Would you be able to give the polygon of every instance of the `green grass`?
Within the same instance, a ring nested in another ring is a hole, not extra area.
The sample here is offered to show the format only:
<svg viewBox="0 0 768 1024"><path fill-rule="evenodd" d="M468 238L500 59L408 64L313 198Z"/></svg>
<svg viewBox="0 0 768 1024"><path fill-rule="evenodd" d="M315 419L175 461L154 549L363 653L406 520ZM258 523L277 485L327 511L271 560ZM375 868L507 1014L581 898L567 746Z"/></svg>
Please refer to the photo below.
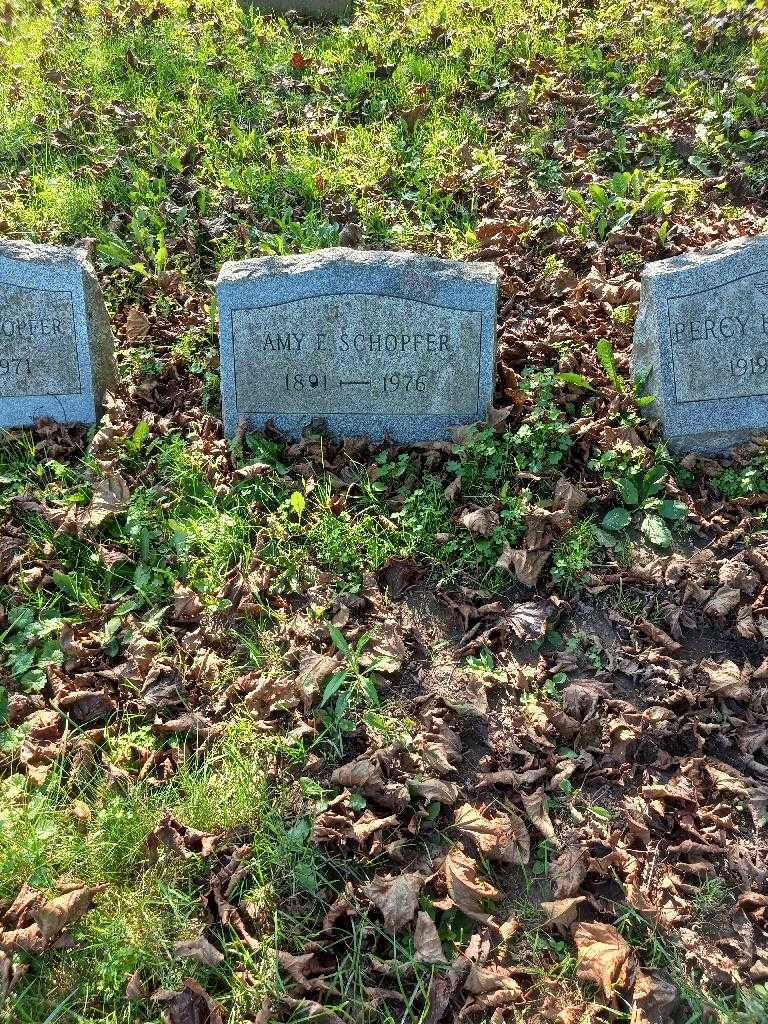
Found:
<svg viewBox="0 0 768 1024"><path fill-rule="evenodd" d="M186 861L162 850L157 858L149 854L147 837L167 810L183 824L202 831L241 828L258 834L247 861L254 897L265 903L269 921L274 898L292 899L301 879L317 875L314 852L288 830L290 795L267 770L275 753L246 722L234 721L202 764L184 763L170 785L160 788L140 783L116 790L98 770L82 780L76 790L57 767L40 789L29 789L12 778L3 784L0 855L0 903L10 902L24 883L49 892L58 878L109 884L94 909L74 928L77 944L71 951L47 953L32 960L34 968L13 1000L22 1022L42 1021L64 998L104 1015L94 1019L135 1020L142 1010L125 1005L123 996L126 980L137 969L166 988L179 985L185 976L199 974L193 962L172 956L172 943L197 936L205 925L200 900L210 868L199 856ZM73 812L74 800L89 810L87 825L80 824ZM274 947L276 936L271 928L264 936L264 952ZM235 948L230 965L243 955ZM269 956L259 969L269 970Z"/></svg>
<svg viewBox="0 0 768 1024"><path fill-rule="evenodd" d="M742 158L748 179L765 181L760 95L766 86L765 40L744 38L735 22L704 50L697 32L684 31L685 16L697 30L713 8L704 0L688 0L678 19L654 4L638 15L627 2L605 2L585 13L574 36L567 6L552 1L530 9L516 0L502 0L488 9L451 0L408 8L388 2L361 3L352 25L318 29L239 13L236 5L172 0L160 6L136 4L118 23L92 0L85 0L66 35L50 2L33 11L17 6L5 37L6 73L0 86L0 115L6 124L0 157L8 173L24 172L0 202L0 214L12 231L66 238L96 233L104 260L148 274L176 265L192 274L227 257L332 245L346 216L359 220L370 240L460 252L472 247L480 184L506 170L503 153L518 146L521 162L509 171L523 184L529 174L541 189L578 201L581 231L600 234L613 222L696 202L698 177ZM585 161L602 182L580 192L564 185L575 156L560 143L574 110L557 98L545 119L536 113L562 75L598 108L602 122L613 134L610 148L592 148ZM653 116L663 104L672 104L678 117L694 119L693 151L687 160L676 152L664 123ZM226 222L212 236L202 221L224 216ZM179 245L180 236L193 235L194 255ZM648 153L654 166L636 168L639 153ZM417 121L407 112L424 106Z"/></svg>

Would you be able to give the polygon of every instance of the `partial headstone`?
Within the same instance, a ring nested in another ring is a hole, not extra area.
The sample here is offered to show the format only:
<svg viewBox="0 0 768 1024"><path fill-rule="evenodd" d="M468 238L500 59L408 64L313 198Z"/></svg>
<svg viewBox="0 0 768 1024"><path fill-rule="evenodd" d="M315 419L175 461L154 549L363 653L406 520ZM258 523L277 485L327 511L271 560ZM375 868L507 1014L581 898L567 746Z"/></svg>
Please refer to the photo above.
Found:
<svg viewBox="0 0 768 1024"><path fill-rule="evenodd" d="M294 12L318 21L329 21L352 14L353 0L239 0L242 7L246 9L255 8L274 13L283 13Z"/></svg>
<svg viewBox="0 0 768 1024"><path fill-rule="evenodd" d="M634 336L634 371L639 380L646 380L645 391L657 399L647 410L661 421L668 445L678 452L723 453L761 433L768 433L768 235L743 238L709 249L691 252L647 265L642 276L640 311Z"/></svg>
<svg viewBox="0 0 768 1024"><path fill-rule="evenodd" d="M81 250L19 241L0 241L0 428L31 426L39 418L49 418L61 423L92 423L97 419L103 396L113 379L113 341L109 322L96 275Z"/></svg>
<svg viewBox="0 0 768 1024"><path fill-rule="evenodd" d="M309 425L322 423L336 435L384 437L404 442L446 438L455 426L485 420L493 394L496 314L497 270L493 264L445 260L404 252L379 252L334 248L297 256L264 258L224 264L217 282L221 349L221 388L225 431L232 436L242 421L250 428L262 428L270 421L288 436L299 436Z"/></svg>

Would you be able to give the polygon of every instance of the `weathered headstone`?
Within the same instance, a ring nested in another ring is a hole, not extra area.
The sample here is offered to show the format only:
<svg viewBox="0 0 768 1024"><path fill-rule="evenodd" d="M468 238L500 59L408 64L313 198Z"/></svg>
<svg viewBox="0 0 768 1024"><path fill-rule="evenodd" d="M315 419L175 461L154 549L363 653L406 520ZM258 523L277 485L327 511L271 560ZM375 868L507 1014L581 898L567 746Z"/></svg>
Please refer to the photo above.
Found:
<svg viewBox="0 0 768 1024"><path fill-rule="evenodd" d="M722 453L760 433L768 433L768 236L739 239L708 250L695 251L650 264L642 275L641 303L634 339L634 372L642 380L647 376L645 391L657 399L649 408L650 414L660 419L668 444L679 452Z"/></svg>
<svg viewBox="0 0 768 1024"><path fill-rule="evenodd" d="M353 0L239 0L242 7L246 9L255 8L274 13L283 13L294 12L319 21L329 21L352 13Z"/></svg>
<svg viewBox="0 0 768 1024"><path fill-rule="evenodd" d="M497 272L492 264L449 261L403 252L369 252L335 248L303 255L265 258L224 264L217 282L221 346L221 387L225 431L233 435L241 421L260 429L270 420L285 433L297 437L312 421L323 421L333 433L345 436L364 434L407 442L447 437L454 426L484 420L493 395Z"/></svg>
<svg viewBox="0 0 768 1024"><path fill-rule="evenodd" d="M31 426L38 418L49 418L62 423L90 423L95 422L104 392L112 381L113 361L112 334L97 279L84 254L78 250L18 241L0 241L0 427Z"/></svg>

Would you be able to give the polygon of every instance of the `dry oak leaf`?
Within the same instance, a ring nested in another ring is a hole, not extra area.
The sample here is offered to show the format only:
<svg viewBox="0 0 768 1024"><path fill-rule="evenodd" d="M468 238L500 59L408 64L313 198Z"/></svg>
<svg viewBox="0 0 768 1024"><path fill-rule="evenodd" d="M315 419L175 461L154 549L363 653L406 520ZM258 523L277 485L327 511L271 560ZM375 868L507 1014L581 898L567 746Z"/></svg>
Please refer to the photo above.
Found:
<svg viewBox="0 0 768 1024"><path fill-rule="evenodd" d="M630 1024L661 1024L672 1019L672 1014L678 1002L678 992L674 984L667 980L646 972L637 970L632 997L633 1003Z"/></svg>
<svg viewBox="0 0 768 1024"><path fill-rule="evenodd" d="M426 768L440 775L450 774L456 771L455 765L461 760L462 752L462 743L458 733L443 723L438 731L424 735L419 736L416 744L416 748L420 754Z"/></svg>
<svg viewBox="0 0 768 1024"><path fill-rule="evenodd" d="M749 795L749 788L744 777L731 768L725 765L716 765L705 762L704 769L718 792L730 794L743 797Z"/></svg>
<svg viewBox="0 0 768 1024"><path fill-rule="evenodd" d="M499 515L492 508L484 508L465 512L460 515L458 520L460 524L466 528L469 532L481 537L486 537L490 536L499 524L500 520Z"/></svg>
<svg viewBox="0 0 768 1024"><path fill-rule="evenodd" d="M606 999L612 1000L615 989L628 990L632 985L637 964L635 956L631 948L613 925L597 922L577 924L572 935L577 948L579 964L577 976L580 980L593 982L601 988Z"/></svg>
<svg viewBox="0 0 768 1024"><path fill-rule="evenodd" d="M520 986L511 977L511 968L496 964L487 964L483 965L476 963L472 963L468 976L464 984L464 989L472 994L477 995L505 990L522 996Z"/></svg>
<svg viewBox="0 0 768 1024"><path fill-rule="evenodd" d="M750 688L745 678L745 673L732 661L726 660L721 663L711 660L703 660L698 668L707 680L707 691L714 695L742 701L749 701L751 694Z"/></svg>
<svg viewBox="0 0 768 1024"><path fill-rule="evenodd" d="M459 796L459 786L455 783L439 779L426 779L422 781L412 781L408 783L409 789L417 796L429 802L436 802L446 805L453 805Z"/></svg>
<svg viewBox="0 0 768 1024"><path fill-rule="evenodd" d="M7 931L0 931L0 951L10 954L16 952L22 952L37 954L44 952L47 947L47 943L43 939L39 925L33 924L28 926Z"/></svg>
<svg viewBox="0 0 768 1024"><path fill-rule="evenodd" d="M295 981L304 992L313 990L326 991L328 987L326 983L318 978L310 978L309 975L319 973L322 968L315 952L296 955L285 951L278 951L277 955L280 968Z"/></svg>
<svg viewBox="0 0 768 1024"><path fill-rule="evenodd" d="M125 324L127 340L132 344L142 341L147 335L149 331L150 323L146 314L137 306L134 305L128 308Z"/></svg>
<svg viewBox="0 0 768 1024"><path fill-rule="evenodd" d="M185 623L198 623L203 612L203 606L197 594L192 590L184 586L177 580L174 586L173 607L172 617L175 621Z"/></svg>
<svg viewBox="0 0 768 1024"><path fill-rule="evenodd" d="M166 811L162 819L148 835L146 841L146 845L150 855L157 855L160 848L164 848L186 859L196 855L208 856L215 850L220 838L215 834L201 832L183 824L174 818L170 811Z"/></svg>
<svg viewBox="0 0 768 1024"><path fill-rule="evenodd" d="M550 556L549 550L510 550L504 552L496 564L501 567L514 570L514 574L517 580L524 586L531 588L535 587ZM501 564L503 557L509 564L505 565Z"/></svg>
<svg viewBox="0 0 768 1024"><path fill-rule="evenodd" d="M305 706L307 710L314 702L319 690L339 668L340 662L338 658L322 654L311 652L301 659L298 669L299 678L305 697Z"/></svg>
<svg viewBox="0 0 768 1024"><path fill-rule="evenodd" d="M32 910L32 915L39 928L43 939L46 944L50 943L67 927L78 920L90 910L95 896L107 889L107 883L95 886L75 886L63 894L45 902Z"/></svg>
<svg viewBox="0 0 768 1024"><path fill-rule="evenodd" d="M361 843L368 839L377 832L394 825L398 823L397 815L393 814L383 817L376 817L370 810L366 810L357 821L352 823L352 830L357 841Z"/></svg>
<svg viewBox="0 0 768 1024"><path fill-rule="evenodd" d="M346 789L342 794L330 802L326 810L319 813L312 824L311 841L317 844L337 842L342 843L347 839L356 839L352 826L351 815L348 804L349 793Z"/></svg>
<svg viewBox="0 0 768 1024"><path fill-rule="evenodd" d="M489 923L492 917L484 911L481 904L482 899L497 900L501 895L497 889L488 882L478 877L476 860L468 856L456 847L447 855L443 864L443 869L448 896L446 900L433 902L438 909L449 909L454 905L468 916L483 923Z"/></svg>
<svg viewBox="0 0 768 1024"><path fill-rule="evenodd" d="M600 302L605 302L612 306L623 305L639 301L640 295L640 283L633 280L628 280L624 277L614 280L608 280L597 267L593 266L586 278L582 280L578 286L579 291L586 291Z"/></svg>
<svg viewBox="0 0 768 1024"><path fill-rule="evenodd" d="M557 1024L592 1024L600 1019L605 1007L595 1002L581 1003L565 1007L554 1016L555 1008L552 1008L552 1017L546 1019L551 1019ZM558 1003L560 994L558 992Z"/></svg>
<svg viewBox="0 0 768 1024"><path fill-rule="evenodd" d="M586 902L586 897L580 896L578 897L569 897L553 901L544 901L540 904L542 909L547 915L548 919L547 923L554 925L561 931L566 932L577 920L579 913L579 908Z"/></svg>
<svg viewBox="0 0 768 1024"><path fill-rule="evenodd" d="M361 890L381 912L387 929L392 932L397 932L413 919L418 907L418 895L424 883L424 876L418 873L405 873L392 877L376 877Z"/></svg>
<svg viewBox="0 0 768 1024"><path fill-rule="evenodd" d="M590 857L587 849L576 846L568 846L552 863L550 867L550 877L554 885L554 893L557 900L572 896L578 891L588 872Z"/></svg>
<svg viewBox="0 0 768 1024"><path fill-rule="evenodd" d="M4 1000L16 986L28 970L30 965L17 963L4 953L0 952L0 1006Z"/></svg>
<svg viewBox="0 0 768 1024"><path fill-rule="evenodd" d="M548 841L558 848L563 844L555 831L548 812L546 796L543 787L530 794L523 793L521 794L526 813L532 823Z"/></svg>
<svg viewBox="0 0 768 1024"><path fill-rule="evenodd" d="M455 826L462 834L470 836L474 841L479 851L491 860L508 864L527 864L530 857L530 839L524 823L514 812L508 810L492 817L466 803L456 811Z"/></svg>
<svg viewBox="0 0 768 1024"><path fill-rule="evenodd" d="M529 642L537 639L544 634L552 608L548 603L531 601L516 604L507 609L504 615L504 620L518 639L524 642Z"/></svg>
<svg viewBox="0 0 768 1024"><path fill-rule="evenodd" d="M84 520L88 525L97 526L104 521L107 517L120 511L126 506L131 493L127 483L120 474L115 473L107 476L97 482L94 487L92 499L84 515Z"/></svg>
<svg viewBox="0 0 768 1024"><path fill-rule="evenodd" d="M307 1024L344 1024L338 1015L318 1002L303 998L299 999L286 996L280 997L280 1003L288 1010L293 1011L300 1015L298 1019L307 1021ZM275 1018L269 1016L270 1021Z"/></svg>
<svg viewBox="0 0 768 1024"><path fill-rule="evenodd" d="M445 963L446 961L437 929L431 917L425 911L421 911L417 914L414 932L414 959L422 963L435 964Z"/></svg>
<svg viewBox="0 0 768 1024"><path fill-rule="evenodd" d="M178 957L193 959L205 966L214 967L222 963L225 959L224 954L203 936L189 940L184 940L174 943L172 950L173 954Z"/></svg>
<svg viewBox="0 0 768 1024"><path fill-rule="evenodd" d="M733 986L741 981L736 965L732 959L710 942L689 928L681 927L679 931L679 936L685 951L686 962L702 973L704 981L722 986Z"/></svg>
<svg viewBox="0 0 768 1024"><path fill-rule="evenodd" d="M184 982L184 989L179 992L158 991L152 996L152 1000L165 1006L164 1017L166 1024L225 1024L220 1008L197 981L188 977Z"/></svg>

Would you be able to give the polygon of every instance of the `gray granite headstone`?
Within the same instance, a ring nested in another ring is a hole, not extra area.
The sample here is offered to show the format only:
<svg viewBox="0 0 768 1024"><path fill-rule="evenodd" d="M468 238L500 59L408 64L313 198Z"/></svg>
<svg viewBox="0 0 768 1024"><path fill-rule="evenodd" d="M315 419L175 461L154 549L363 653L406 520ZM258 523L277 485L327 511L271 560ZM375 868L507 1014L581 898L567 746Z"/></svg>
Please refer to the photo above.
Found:
<svg viewBox="0 0 768 1024"><path fill-rule="evenodd" d="M105 389L111 384L113 372L113 342L107 314L94 271L80 250L26 242L0 240L0 428L31 426L38 418L49 418L61 423L91 423L96 420Z"/></svg>
<svg viewBox="0 0 768 1024"><path fill-rule="evenodd" d="M742 238L711 249L696 251L650 264L643 271L640 308L634 339L634 372L641 380L647 376L645 391L657 399L647 410L661 421L668 444L679 452L723 453L761 433L768 433L768 234L752 238Z"/></svg>
<svg viewBox="0 0 768 1024"><path fill-rule="evenodd" d="M274 13L280 13L295 12L318 21L328 21L350 14L353 6L353 0L239 0L240 5L245 9L254 8Z"/></svg>
<svg viewBox="0 0 768 1024"><path fill-rule="evenodd" d="M310 424L323 422L331 432L343 436L366 435L410 442L448 437L453 426L484 420L493 395L497 275L495 265L444 260L405 252L377 252L335 248L289 257L270 257L224 264L217 282L220 327L222 406L226 433L232 435L242 420L251 428L263 428L270 419L282 431L295 438Z"/></svg>

